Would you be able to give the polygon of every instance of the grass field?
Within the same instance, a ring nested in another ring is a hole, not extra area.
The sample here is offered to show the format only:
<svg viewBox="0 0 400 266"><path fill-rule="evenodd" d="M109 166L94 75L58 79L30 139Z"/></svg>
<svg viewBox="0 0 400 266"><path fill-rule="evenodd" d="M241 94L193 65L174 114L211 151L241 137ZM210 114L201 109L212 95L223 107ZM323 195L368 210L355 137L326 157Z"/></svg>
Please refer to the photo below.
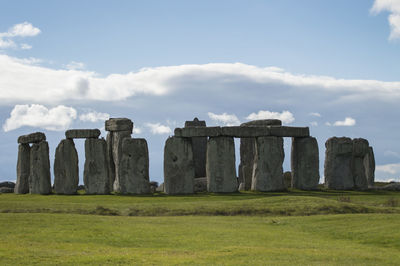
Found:
<svg viewBox="0 0 400 266"><path fill-rule="evenodd" d="M202 194L187 196L167 196L160 194L152 196L89 196L85 195L69 196L48 195L50 196L0 194L0 223L2 230L0 245L0 265L31 264L94 264L199 264L208 265L212 264L257 265L273 264L342 265L396 265L400 264L400 192L347 192L325 191L311 192L291 191L286 193L242 193L222 195Z"/></svg>

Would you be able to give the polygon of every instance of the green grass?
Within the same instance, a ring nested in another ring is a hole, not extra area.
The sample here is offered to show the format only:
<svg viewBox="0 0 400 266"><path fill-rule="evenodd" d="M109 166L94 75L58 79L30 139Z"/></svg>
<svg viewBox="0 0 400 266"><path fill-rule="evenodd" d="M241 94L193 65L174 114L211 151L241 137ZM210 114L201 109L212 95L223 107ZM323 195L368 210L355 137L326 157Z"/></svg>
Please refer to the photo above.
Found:
<svg viewBox="0 0 400 266"><path fill-rule="evenodd" d="M268 264L291 265L400 265L400 192L374 192L324 191L306 192L293 190L285 193L242 193L218 195L210 194L201 194L186 196L166 196L162 194L151 196L122 196L118 195L96 196L83 195L69 196L49 195L49 196L0 194L0 225L2 229L0 244L0 265L25 265L29 264L78 265L86 264L97 265L107 264L188 265L264 265Z"/></svg>

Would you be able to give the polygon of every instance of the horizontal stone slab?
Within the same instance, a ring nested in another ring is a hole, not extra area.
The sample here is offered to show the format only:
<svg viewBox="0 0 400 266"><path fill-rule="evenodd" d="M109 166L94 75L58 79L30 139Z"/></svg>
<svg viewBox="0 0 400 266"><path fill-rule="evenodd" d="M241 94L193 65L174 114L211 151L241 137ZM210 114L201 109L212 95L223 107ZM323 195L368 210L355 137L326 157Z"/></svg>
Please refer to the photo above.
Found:
<svg viewBox="0 0 400 266"><path fill-rule="evenodd" d="M263 119L259 120L255 120L240 124L242 125L240 126L282 126L282 121L278 119Z"/></svg>
<svg viewBox="0 0 400 266"><path fill-rule="evenodd" d="M254 126L233 126L231 127L201 127L179 128L175 128L175 136L180 137L206 137L225 136L242 138L251 137L271 136L286 137L309 137L309 127L298 127L276 126L264 126L260 127Z"/></svg>
<svg viewBox="0 0 400 266"><path fill-rule="evenodd" d="M101 133L99 129L70 129L72 130L67 130L65 133L65 135L67 139L80 138L97 138L99 137Z"/></svg>
<svg viewBox="0 0 400 266"><path fill-rule="evenodd" d="M130 119L126 118L110 118L110 119L105 121L105 127L106 131L130 131L132 134L133 127L133 123Z"/></svg>
<svg viewBox="0 0 400 266"><path fill-rule="evenodd" d="M27 135L23 135L19 137L18 138L17 142L21 144L38 143L42 141L46 140L46 137L44 133L40 132L36 132Z"/></svg>

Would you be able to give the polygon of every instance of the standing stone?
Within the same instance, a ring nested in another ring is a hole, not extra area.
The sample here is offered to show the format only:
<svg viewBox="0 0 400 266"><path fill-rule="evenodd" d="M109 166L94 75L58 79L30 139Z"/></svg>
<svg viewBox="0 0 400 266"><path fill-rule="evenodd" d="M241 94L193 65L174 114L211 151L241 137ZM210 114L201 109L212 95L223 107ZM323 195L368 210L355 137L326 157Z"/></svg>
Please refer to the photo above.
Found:
<svg viewBox="0 0 400 266"><path fill-rule="evenodd" d="M191 140L192 142L193 156L195 171L195 178L205 177L206 175L206 159L207 141L207 137L192 137ZM206 127L206 123L204 120L200 121L197 117L192 121L186 121L185 124L185 128L190 127Z"/></svg>
<svg viewBox="0 0 400 266"><path fill-rule="evenodd" d="M107 149L107 157L109 172L109 176L110 180L109 182L111 191L112 189L113 191L113 186L115 179L115 166L113 156L113 132L108 132L106 139Z"/></svg>
<svg viewBox="0 0 400 266"><path fill-rule="evenodd" d="M369 144L367 140L362 138L358 138L353 140L353 154L352 167L354 182L354 188L357 189L363 190L368 188L367 176L366 175L366 170L364 166L364 160L365 156L369 153Z"/></svg>
<svg viewBox="0 0 400 266"><path fill-rule="evenodd" d="M239 176L239 182L244 184L243 190L250 190L251 188L252 179L254 162L255 150L255 138L240 138L240 153ZM248 127L255 126L259 127L262 126L281 126L282 124L281 120L275 119L266 119L262 120L256 120L247 122L240 125Z"/></svg>
<svg viewBox="0 0 400 266"><path fill-rule="evenodd" d="M207 188L208 192L236 192L238 189L238 181L236 175L235 154L234 139L231 137L226 137L222 136L220 137L210 137L208 141L207 150L207 161L206 165L207 183Z"/></svg>
<svg viewBox="0 0 400 266"><path fill-rule="evenodd" d="M138 139L124 138L122 144L122 154L120 163L119 168L119 188L118 192L125 194L143 194L150 193L149 174L149 159L148 148L147 143L145 139L137 138Z"/></svg>
<svg viewBox="0 0 400 266"><path fill-rule="evenodd" d="M364 156L364 161L365 173L367 178L367 182L369 187L373 187L375 182L375 161L373 149L372 147L369 147L369 151L365 157Z"/></svg>
<svg viewBox="0 0 400 266"><path fill-rule="evenodd" d="M30 164L30 148L29 144L19 144L18 149L17 171L17 179L14 191L17 194L25 194L29 192L29 186Z"/></svg>
<svg viewBox="0 0 400 266"><path fill-rule="evenodd" d="M49 147L47 141L40 141L42 142L32 144L30 156L30 166L29 185L29 189L31 194L51 194L50 166L49 155Z"/></svg>
<svg viewBox="0 0 400 266"><path fill-rule="evenodd" d="M325 181L325 186L330 189L340 190L344 190L353 189L354 185L354 182L352 170L352 163L353 143L351 139L346 137L336 138L338 137L332 137L327 140L325 144L326 148L324 169Z"/></svg>
<svg viewBox="0 0 400 266"><path fill-rule="evenodd" d="M57 194L76 194L79 182L79 176L78 155L74 143L73 139L63 139L59 144L56 149L54 163L54 189Z"/></svg>
<svg viewBox="0 0 400 266"><path fill-rule="evenodd" d="M105 139L98 139L90 138L85 140L85 156L84 175L84 179L85 189L87 194L110 194L110 182L108 170L107 151L107 147Z"/></svg>
<svg viewBox="0 0 400 266"><path fill-rule="evenodd" d="M168 194L189 194L193 193L194 189L194 178L195 172L194 167L192 145L190 139L177 137L169 137L166 141L164 149L164 192Z"/></svg>
<svg viewBox="0 0 400 266"><path fill-rule="evenodd" d="M119 174L120 170L119 169L120 163L122 156L122 143L125 138L131 139L131 131L115 131L113 132L112 133L112 154L114 165L115 170L115 174L113 186L114 191L121 191Z"/></svg>
<svg viewBox="0 0 400 266"><path fill-rule="evenodd" d="M318 144L316 138L312 137L307 137L305 138L292 138L291 160L292 178L292 187L295 188L305 190L313 190L317 189L320 177L319 172L319 155Z"/></svg>
<svg viewBox="0 0 400 266"><path fill-rule="evenodd" d="M257 191L281 191L285 189L283 177L283 169L282 165L284 160L283 137L268 136L270 137L260 137L256 138L254 164L252 180L252 185L251 189Z"/></svg>

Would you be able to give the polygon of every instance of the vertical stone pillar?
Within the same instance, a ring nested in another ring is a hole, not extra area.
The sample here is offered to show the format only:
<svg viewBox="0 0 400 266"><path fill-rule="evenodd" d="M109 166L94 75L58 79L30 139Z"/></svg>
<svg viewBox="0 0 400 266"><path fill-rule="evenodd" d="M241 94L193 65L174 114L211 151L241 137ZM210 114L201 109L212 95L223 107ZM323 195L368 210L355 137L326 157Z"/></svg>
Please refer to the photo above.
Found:
<svg viewBox="0 0 400 266"><path fill-rule="evenodd" d="M110 182L109 180L110 188L112 191L115 179L115 166L113 156L113 132L108 132L107 135L106 139L107 149L107 160L109 164L108 166L109 168L109 174Z"/></svg>
<svg viewBox="0 0 400 266"><path fill-rule="evenodd" d="M327 140L325 144L326 149L325 156L324 172L325 180L325 187L330 189L341 190L353 189L354 185L354 182L352 170L352 163L353 143L350 138L343 137L339 138L333 137Z"/></svg>
<svg viewBox="0 0 400 266"><path fill-rule="evenodd" d="M207 137L191 137L193 153L193 157L195 172L195 178L205 177L206 175L206 159L207 141ZM197 117L192 121L186 121L185 124L185 128L190 127L206 127L206 122L203 120L199 121Z"/></svg>
<svg viewBox="0 0 400 266"><path fill-rule="evenodd" d="M119 171L120 166L120 162L122 158L122 143L125 138L131 139L131 132L129 131L116 131L111 133L113 134L112 138L112 151L113 161L115 169L114 182L113 187L114 191L121 191L119 174L120 170Z"/></svg>
<svg viewBox="0 0 400 266"><path fill-rule="evenodd" d="M269 137L257 137L255 144L255 152L253 172L252 179L252 190L259 191L280 191L285 190L284 182L283 177L283 169L282 165L284 160L283 137L267 136Z"/></svg>
<svg viewBox="0 0 400 266"><path fill-rule="evenodd" d="M305 137L303 138L292 138L291 160L292 182L292 187L295 188L305 190L313 190L317 189L320 177L319 172L319 155L318 144L316 138L312 137Z"/></svg>
<svg viewBox="0 0 400 266"><path fill-rule="evenodd" d="M220 136L218 137L210 137L208 141L207 150L207 161L206 165L207 183L207 190L210 192L236 192L238 189L238 181L236 175L235 154L234 139L231 137Z"/></svg>
<svg viewBox="0 0 400 266"><path fill-rule="evenodd" d="M146 140L138 138L136 139L125 138L122 143L122 154L120 162L119 173L119 188L118 192L125 194L143 194L150 193L149 176L149 161L148 148Z"/></svg>
<svg viewBox="0 0 400 266"><path fill-rule="evenodd" d="M29 192L29 186L30 164L30 148L29 144L19 144L18 149L17 170L17 178L16 185L13 191L17 194L25 194Z"/></svg>
<svg viewBox="0 0 400 266"><path fill-rule="evenodd" d="M78 155L74 143L73 139L63 139L59 144L56 149L55 155L54 166L54 187L55 193L60 194L76 194L79 181L79 176Z"/></svg>
<svg viewBox="0 0 400 266"><path fill-rule="evenodd" d="M30 190L29 188L31 194L51 194L50 166L49 155L49 147L47 141L44 140L40 142L32 144L30 155L30 167L29 184Z"/></svg>
<svg viewBox="0 0 400 266"><path fill-rule="evenodd" d="M187 138L173 137L169 137L166 141L164 149L164 192L168 194L190 194L194 192L194 178L195 174L193 158L193 153L191 140Z"/></svg>
<svg viewBox="0 0 400 266"><path fill-rule="evenodd" d="M243 183L242 187L246 190L250 190L251 188L253 171L255 151L255 138L240 138L240 153L239 176L239 183ZM281 126L282 124L281 120L275 119L265 119L263 120L256 120L248 122L241 124L241 126L247 126L245 127L254 126L258 126L256 127L265 126Z"/></svg>
<svg viewBox="0 0 400 266"><path fill-rule="evenodd" d="M364 158L364 162L365 172L367 178L367 182L369 187L373 187L374 186L375 178L375 161L373 149L372 147L369 147L369 150L367 154Z"/></svg>
<svg viewBox="0 0 400 266"><path fill-rule="evenodd" d="M357 189L363 190L368 188L367 176L366 175L366 170L364 166L364 160L365 156L369 153L369 144L367 140L360 138L356 138L358 139L353 139L353 151L352 166L352 170L354 181L354 188Z"/></svg>
<svg viewBox="0 0 400 266"><path fill-rule="evenodd" d="M85 140L85 154L84 177L84 181L85 189L87 194L110 194L110 180L108 171L109 167L107 157L107 147L105 139L99 139L89 138Z"/></svg>

